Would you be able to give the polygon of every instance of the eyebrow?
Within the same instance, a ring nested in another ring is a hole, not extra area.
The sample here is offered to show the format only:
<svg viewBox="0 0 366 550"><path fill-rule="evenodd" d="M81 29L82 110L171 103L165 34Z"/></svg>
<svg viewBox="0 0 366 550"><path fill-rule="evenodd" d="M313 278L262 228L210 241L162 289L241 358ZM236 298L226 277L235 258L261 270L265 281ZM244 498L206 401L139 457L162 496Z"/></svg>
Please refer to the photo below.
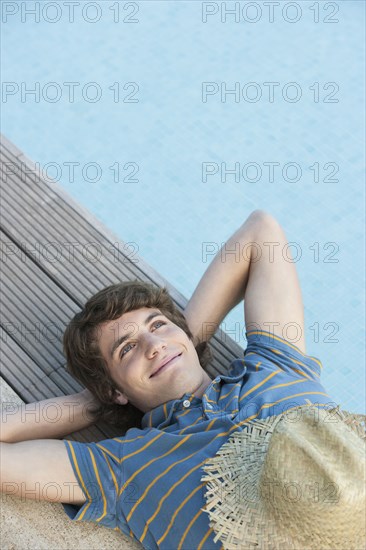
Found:
<svg viewBox="0 0 366 550"><path fill-rule="evenodd" d="M134 333L134 331L132 331L118 338L112 345L110 351L110 358L112 359L114 354L116 350L123 342L131 337ZM146 326L150 323L151 320L158 316L162 316L164 315L160 312L154 311L146 317L143 324Z"/></svg>

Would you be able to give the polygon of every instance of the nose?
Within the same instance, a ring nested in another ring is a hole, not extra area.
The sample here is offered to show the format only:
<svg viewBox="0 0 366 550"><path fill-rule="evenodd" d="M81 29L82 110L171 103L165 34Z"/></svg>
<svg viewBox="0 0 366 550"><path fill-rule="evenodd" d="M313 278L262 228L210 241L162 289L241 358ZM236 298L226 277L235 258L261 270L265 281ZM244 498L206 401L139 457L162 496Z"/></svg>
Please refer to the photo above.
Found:
<svg viewBox="0 0 366 550"><path fill-rule="evenodd" d="M166 349L167 345L166 341L157 335L154 334L154 333L150 333L146 335L145 345L146 347L146 354L149 358L155 356L157 351L161 354L162 350Z"/></svg>

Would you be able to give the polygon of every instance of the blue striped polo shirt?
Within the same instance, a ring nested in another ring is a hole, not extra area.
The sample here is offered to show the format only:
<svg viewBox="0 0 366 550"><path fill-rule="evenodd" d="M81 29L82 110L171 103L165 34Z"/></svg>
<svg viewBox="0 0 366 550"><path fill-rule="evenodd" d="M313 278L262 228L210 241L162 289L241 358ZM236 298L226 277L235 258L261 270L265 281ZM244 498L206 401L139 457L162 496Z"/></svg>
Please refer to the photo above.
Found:
<svg viewBox="0 0 366 550"><path fill-rule="evenodd" d="M139 541L146 549L187 550L220 550L221 544L213 541L215 534L209 524L209 515L204 512L205 500L205 484L201 480L205 461L212 458L235 430L243 430L247 421L279 414L299 406L315 404L321 407L336 407L320 382L322 365L319 359L304 354L295 345L266 331L254 330L246 333L248 343L243 358L230 362L228 374L217 376L206 389L202 399L188 392L179 399L172 400L144 414L140 428L130 428L124 436L93 443L82 443L64 440L73 469L87 500L75 514L68 505L64 505L68 514L76 521L92 521L121 532Z"/></svg>

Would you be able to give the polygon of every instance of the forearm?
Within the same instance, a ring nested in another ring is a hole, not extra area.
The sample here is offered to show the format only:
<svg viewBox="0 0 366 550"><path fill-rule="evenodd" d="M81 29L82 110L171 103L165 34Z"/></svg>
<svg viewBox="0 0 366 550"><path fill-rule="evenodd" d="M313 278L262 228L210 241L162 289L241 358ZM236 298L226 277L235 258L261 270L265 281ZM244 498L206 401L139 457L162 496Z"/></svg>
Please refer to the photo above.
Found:
<svg viewBox="0 0 366 550"><path fill-rule="evenodd" d="M220 249L206 270L185 309L184 314L190 329L194 336L195 344L209 339L216 331L221 322L234 307L243 300L248 281L250 266L253 256L253 244L260 227L265 221L268 214L256 209Z"/></svg>
<svg viewBox="0 0 366 550"><path fill-rule="evenodd" d="M85 390L80 393L53 398L34 403L20 405L16 403L2 403L0 430L0 441L10 443L38 439L57 439L91 425L95 422L92 410L96 408L97 404L89 391Z"/></svg>

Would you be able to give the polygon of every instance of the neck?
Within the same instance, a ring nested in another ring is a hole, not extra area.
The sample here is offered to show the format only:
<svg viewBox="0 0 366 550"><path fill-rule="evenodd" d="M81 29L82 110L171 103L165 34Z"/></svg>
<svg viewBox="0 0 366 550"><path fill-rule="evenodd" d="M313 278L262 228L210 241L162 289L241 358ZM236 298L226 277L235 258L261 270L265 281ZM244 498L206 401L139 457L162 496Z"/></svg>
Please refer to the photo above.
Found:
<svg viewBox="0 0 366 550"><path fill-rule="evenodd" d="M193 394L201 399L206 390L209 385L211 384L212 380L205 371L204 373L201 384L196 389L193 393L195 393Z"/></svg>

